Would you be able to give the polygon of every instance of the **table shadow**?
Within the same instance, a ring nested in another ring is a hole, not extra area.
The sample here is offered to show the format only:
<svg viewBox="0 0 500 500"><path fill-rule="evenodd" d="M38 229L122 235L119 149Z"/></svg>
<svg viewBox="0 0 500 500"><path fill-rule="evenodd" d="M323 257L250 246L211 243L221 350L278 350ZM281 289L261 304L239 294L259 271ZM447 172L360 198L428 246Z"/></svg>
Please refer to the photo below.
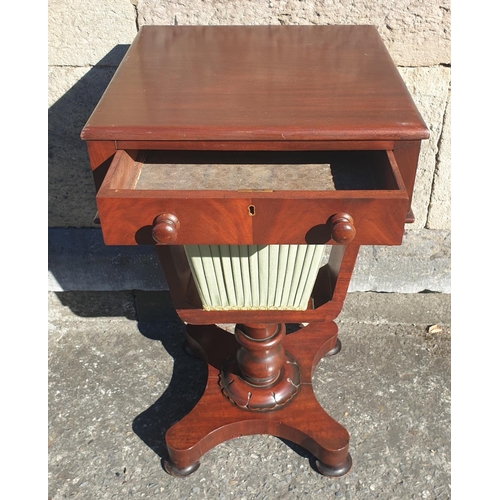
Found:
<svg viewBox="0 0 500 500"><path fill-rule="evenodd" d="M168 429L192 410L203 394L207 380L207 367L205 362L185 353L183 349L184 338L183 333L184 325L180 320L176 322L159 321L153 322L138 322L138 328L142 335L152 340L160 341L168 354L173 358L173 372L167 389L153 405L135 417L132 424L132 429L139 438L160 457L167 457L167 451L165 440L165 434Z"/></svg>
<svg viewBox="0 0 500 500"><path fill-rule="evenodd" d="M176 321L138 321L138 328L142 335L149 339L161 342L165 350L173 359L173 370L171 379L166 390L155 403L134 418L132 425L133 431L141 440L161 458L169 456L165 442L165 434L167 430L191 411L202 397L207 381L207 367L206 362L184 352L184 330L185 326L180 319ZM287 446L300 456L308 459L311 467L315 468L315 457L301 446L286 439L278 438ZM287 333L294 333L300 329L300 325L287 324Z"/></svg>

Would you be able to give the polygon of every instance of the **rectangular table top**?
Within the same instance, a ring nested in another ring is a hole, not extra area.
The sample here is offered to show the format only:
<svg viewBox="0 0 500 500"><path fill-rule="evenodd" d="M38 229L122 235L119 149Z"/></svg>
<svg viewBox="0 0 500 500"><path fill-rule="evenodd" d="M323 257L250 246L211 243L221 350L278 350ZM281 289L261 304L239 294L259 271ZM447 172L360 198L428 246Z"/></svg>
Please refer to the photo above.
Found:
<svg viewBox="0 0 500 500"><path fill-rule="evenodd" d="M420 140L428 137L429 133L375 27L339 25L326 26L143 26L125 56L99 103L82 131L83 140L163 141L321 141Z"/></svg>

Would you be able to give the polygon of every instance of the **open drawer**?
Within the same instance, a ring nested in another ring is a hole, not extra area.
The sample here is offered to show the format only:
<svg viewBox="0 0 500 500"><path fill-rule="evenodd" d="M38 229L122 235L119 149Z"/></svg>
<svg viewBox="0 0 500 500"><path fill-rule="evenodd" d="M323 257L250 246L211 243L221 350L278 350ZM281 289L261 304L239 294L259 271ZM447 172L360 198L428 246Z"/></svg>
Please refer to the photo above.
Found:
<svg viewBox="0 0 500 500"><path fill-rule="evenodd" d="M97 204L105 243L109 245L161 244L189 245L194 244L262 245L273 244L358 244L399 245L402 240L406 215L409 208L409 198L392 151L256 151L252 152L216 151L138 151L118 150L97 195Z"/></svg>

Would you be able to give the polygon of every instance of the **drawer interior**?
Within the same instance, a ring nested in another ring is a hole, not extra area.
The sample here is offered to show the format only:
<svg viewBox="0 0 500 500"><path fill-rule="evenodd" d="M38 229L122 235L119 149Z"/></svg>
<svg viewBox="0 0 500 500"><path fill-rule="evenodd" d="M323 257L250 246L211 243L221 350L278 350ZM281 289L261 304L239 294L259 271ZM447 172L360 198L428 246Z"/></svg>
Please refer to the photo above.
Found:
<svg viewBox="0 0 500 500"><path fill-rule="evenodd" d="M296 191L355 191L402 190L404 186L391 152L382 150L364 151L305 151L293 152L271 151L240 152L228 151L175 151L152 150L138 152L124 151L120 163L121 172L116 172L112 188L156 191L160 190L177 191L220 191L259 192Z"/></svg>
<svg viewBox="0 0 500 500"><path fill-rule="evenodd" d="M346 213L353 219L356 230L354 244L400 244L409 202L408 196L392 150L354 151L314 151L299 152L263 151L249 152L219 151L118 150L96 197L103 233L107 244L154 244L151 227L159 214L172 214L179 222L174 244L193 245L324 244L331 240L331 219L335 214Z"/></svg>

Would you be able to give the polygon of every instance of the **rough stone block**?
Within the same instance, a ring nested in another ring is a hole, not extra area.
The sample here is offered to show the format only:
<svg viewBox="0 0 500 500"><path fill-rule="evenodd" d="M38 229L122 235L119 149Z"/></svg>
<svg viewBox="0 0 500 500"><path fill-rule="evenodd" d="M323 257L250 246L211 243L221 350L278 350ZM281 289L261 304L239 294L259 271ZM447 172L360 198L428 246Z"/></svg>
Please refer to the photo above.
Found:
<svg viewBox="0 0 500 500"><path fill-rule="evenodd" d="M430 131L430 139L421 142L422 144L414 190L412 206L416 219L413 228L426 228L429 205L436 167L436 161L439 151L440 142L442 135L444 115L450 86L450 68L439 66L427 68L399 68L402 77L420 112ZM442 192L444 197L449 196L450 185L446 186L446 182L443 178ZM450 153L443 152L443 161L446 161L445 156Z"/></svg>
<svg viewBox="0 0 500 500"><path fill-rule="evenodd" d="M49 227L94 227L93 220L96 213L95 189L85 143L80 138L80 132L108 84L116 68L111 67L77 68L51 67L49 73L48 149L48 219Z"/></svg>
<svg viewBox="0 0 500 500"><path fill-rule="evenodd" d="M439 148L433 186L429 208L427 227L430 229L451 229L451 125L450 98L448 98L448 103L445 111L443 128L440 140L438 144Z"/></svg>
<svg viewBox="0 0 500 500"><path fill-rule="evenodd" d="M347 295L342 311L338 317L338 323L364 323L375 325L379 324L414 325L420 324L428 327L432 325L451 325L451 294L439 293L391 293L355 292ZM340 332L344 329L340 324Z"/></svg>
<svg viewBox="0 0 500 500"><path fill-rule="evenodd" d="M189 2L157 0L139 0L137 4L138 20L139 25L163 24L170 25L264 25L316 24L320 25L337 24L374 24L379 31L397 65L412 66L435 65L450 62L450 0L435 0L424 2L417 0L397 0L389 3L383 0L326 0L312 1L290 0L236 0L229 2L225 0L193 0Z"/></svg>
<svg viewBox="0 0 500 500"><path fill-rule="evenodd" d="M118 61L102 60L117 45L131 43L137 33L135 8L131 1L124 0L107 0L103 2L97 2L89 0L49 0L48 11L49 15L48 38L48 59L50 65L69 66L83 66L111 64L116 65Z"/></svg>
<svg viewBox="0 0 500 500"><path fill-rule="evenodd" d="M451 235L449 231L419 229L415 230L407 230L401 246L361 246L349 290L350 292L361 291L412 293L427 291L451 293Z"/></svg>

